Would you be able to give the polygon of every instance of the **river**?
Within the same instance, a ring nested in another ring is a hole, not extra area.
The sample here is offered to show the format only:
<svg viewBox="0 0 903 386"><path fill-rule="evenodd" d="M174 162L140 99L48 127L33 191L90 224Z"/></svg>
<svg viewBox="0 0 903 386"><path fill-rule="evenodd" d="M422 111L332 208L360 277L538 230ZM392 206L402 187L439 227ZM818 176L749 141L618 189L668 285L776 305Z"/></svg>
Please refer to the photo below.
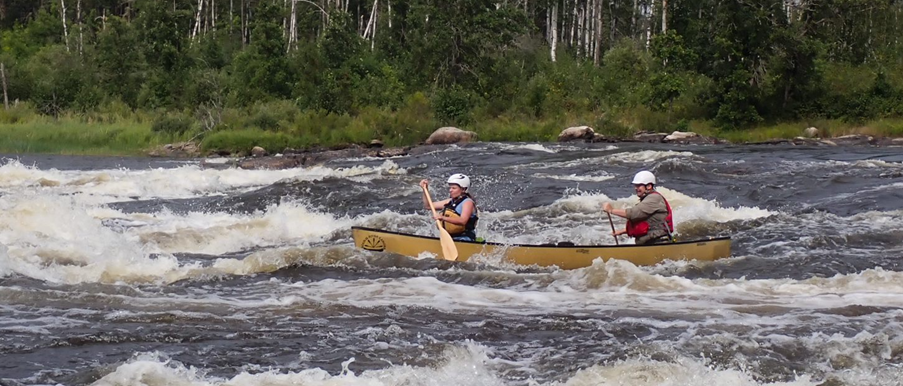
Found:
<svg viewBox="0 0 903 386"><path fill-rule="evenodd" d="M418 148L414 155L385 159L335 159L320 166L282 170L205 169L198 160L23 155L4 157L0 171L0 380L2 385L561 385L903 385L903 150L899 148L764 146L675 146L644 144L482 144ZM351 240L351 225L434 236L435 229L421 203L418 180L429 178L436 198L447 194L443 183L450 173L468 173L481 214L478 235L502 243L614 244L601 204L613 200L618 208L636 203L629 178L642 168L652 170L672 208L679 237L732 236L732 257L714 262L669 262L650 267L599 259L590 267L571 271L517 266L490 256L461 263L356 250Z"/></svg>

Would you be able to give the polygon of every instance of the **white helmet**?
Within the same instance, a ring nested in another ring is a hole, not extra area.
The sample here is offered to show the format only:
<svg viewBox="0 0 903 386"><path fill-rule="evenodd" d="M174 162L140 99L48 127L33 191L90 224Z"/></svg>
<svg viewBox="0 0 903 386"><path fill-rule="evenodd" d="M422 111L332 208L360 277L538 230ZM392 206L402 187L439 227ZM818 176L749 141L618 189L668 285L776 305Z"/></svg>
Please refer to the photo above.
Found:
<svg viewBox="0 0 903 386"><path fill-rule="evenodd" d="M470 178L463 174L452 174L448 179L447 184L456 184L465 189L469 188L470 184Z"/></svg>
<svg viewBox="0 0 903 386"><path fill-rule="evenodd" d="M656 179L653 173L644 170L637 173L633 179L632 184L635 185L639 185L656 184Z"/></svg>

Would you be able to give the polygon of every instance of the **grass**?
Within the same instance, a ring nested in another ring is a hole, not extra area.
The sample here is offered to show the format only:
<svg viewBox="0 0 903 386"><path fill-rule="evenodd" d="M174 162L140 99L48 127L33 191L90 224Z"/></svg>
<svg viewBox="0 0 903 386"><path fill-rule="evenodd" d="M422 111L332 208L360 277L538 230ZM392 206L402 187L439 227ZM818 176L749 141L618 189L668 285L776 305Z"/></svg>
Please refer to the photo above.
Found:
<svg viewBox="0 0 903 386"><path fill-rule="evenodd" d="M406 146L421 143L437 128L445 125L434 119L424 99L415 96L396 111L371 108L361 110L355 115L329 113L324 111L300 111L289 109L285 103L256 105L246 109L225 109L221 128L200 136L200 124L194 122L188 132L175 134L151 130L154 120L161 112L133 112L119 105L84 114L69 113L57 118L39 115L26 105L0 111L0 152L15 153L46 153L84 155L146 155L148 151L163 144L185 141L191 138L199 138L202 151L209 153L225 151L234 154L248 154L253 146L261 146L271 153L279 153L287 148L334 147L350 144L367 144L373 139L380 139L388 146ZM821 119L774 123L743 130L722 130L703 120L682 120L678 123L663 113L639 108L605 113L561 113L556 116L537 118L530 115L516 114L478 118L460 128L477 132L479 141L510 142L553 142L563 129L571 126L590 125L597 133L616 138L627 138L640 131L665 132L687 130L737 143L758 142L776 139L790 139L801 136L807 127L816 126L825 138L851 134L896 137L903 137L903 118L884 118L861 123ZM190 114L180 113L193 121Z"/></svg>
<svg viewBox="0 0 903 386"><path fill-rule="evenodd" d="M148 149L161 144L170 142L174 139L152 133L149 124L114 123L92 124L68 121L48 122L38 120L30 123L16 124L0 124L0 151L12 153L46 153L88 155L143 155Z"/></svg>
<svg viewBox="0 0 903 386"><path fill-rule="evenodd" d="M761 142L774 139L791 139L804 136L804 130L809 127L819 128L822 138L836 137L855 134L885 137L903 137L903 118L885 118L862 123L854 123L841 120L831 120L823 119L804 121L776 123L742 130L721 130L712 126L706 121L693 121L690 125L690 130L706 136L711 136L738 143Z"/></svg>

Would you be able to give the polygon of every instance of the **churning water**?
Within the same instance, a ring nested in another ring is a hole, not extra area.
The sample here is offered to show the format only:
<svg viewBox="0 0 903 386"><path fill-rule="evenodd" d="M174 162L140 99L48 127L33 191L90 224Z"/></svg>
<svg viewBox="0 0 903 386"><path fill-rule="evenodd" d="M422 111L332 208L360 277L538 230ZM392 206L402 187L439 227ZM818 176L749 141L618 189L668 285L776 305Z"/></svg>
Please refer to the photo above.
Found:
<svg viewBox="0 0 903 386"><path fill-rule="evenodd" d="M416 155L388 159L337 159L320 166L274 171L203 168L195 161L48 156L9 158L0 165L0 384L138 385L903 385L903 151L899 148L826 148L822 147L503 144L419 148ZM434 196L444 196L444 179L455 171L471 175L481 215L479 235L497 242L614 244L600 207L607 200L623 207L637 202L629 178L644 167L653 171L673 208L680 238L732 235L733 257L712 263L672 262L645 268L616 260L573 271L518 266L485 257L461 264L356 250L351 242L351 225L430 235L434 226L421 204L418 180L430 178Z"/></svg>

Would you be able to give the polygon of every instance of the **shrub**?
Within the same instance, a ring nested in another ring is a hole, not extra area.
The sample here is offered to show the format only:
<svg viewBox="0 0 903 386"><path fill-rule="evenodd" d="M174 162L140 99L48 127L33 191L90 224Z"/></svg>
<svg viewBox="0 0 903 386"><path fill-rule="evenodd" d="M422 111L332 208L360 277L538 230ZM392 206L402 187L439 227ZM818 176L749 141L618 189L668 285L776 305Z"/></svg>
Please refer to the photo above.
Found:
<svg viewBox="0 0 903 386"><path fill-rule="evenodd" d="M476 104L474 96L469 92L456 85L449 88L440 89L435 92L433 96L433 107L436 118L443 124L461 125L465 125L471 122L471 111Z"/></svg>
<svg viewBox="0 0 903 386"><path fill-rule="evenodd" d="M151 128L152 132L160 134L175 135L180 135L190 130L193 123L191 119L179 114L165 114L167 115L162 115L153 121Z"/></svg>

